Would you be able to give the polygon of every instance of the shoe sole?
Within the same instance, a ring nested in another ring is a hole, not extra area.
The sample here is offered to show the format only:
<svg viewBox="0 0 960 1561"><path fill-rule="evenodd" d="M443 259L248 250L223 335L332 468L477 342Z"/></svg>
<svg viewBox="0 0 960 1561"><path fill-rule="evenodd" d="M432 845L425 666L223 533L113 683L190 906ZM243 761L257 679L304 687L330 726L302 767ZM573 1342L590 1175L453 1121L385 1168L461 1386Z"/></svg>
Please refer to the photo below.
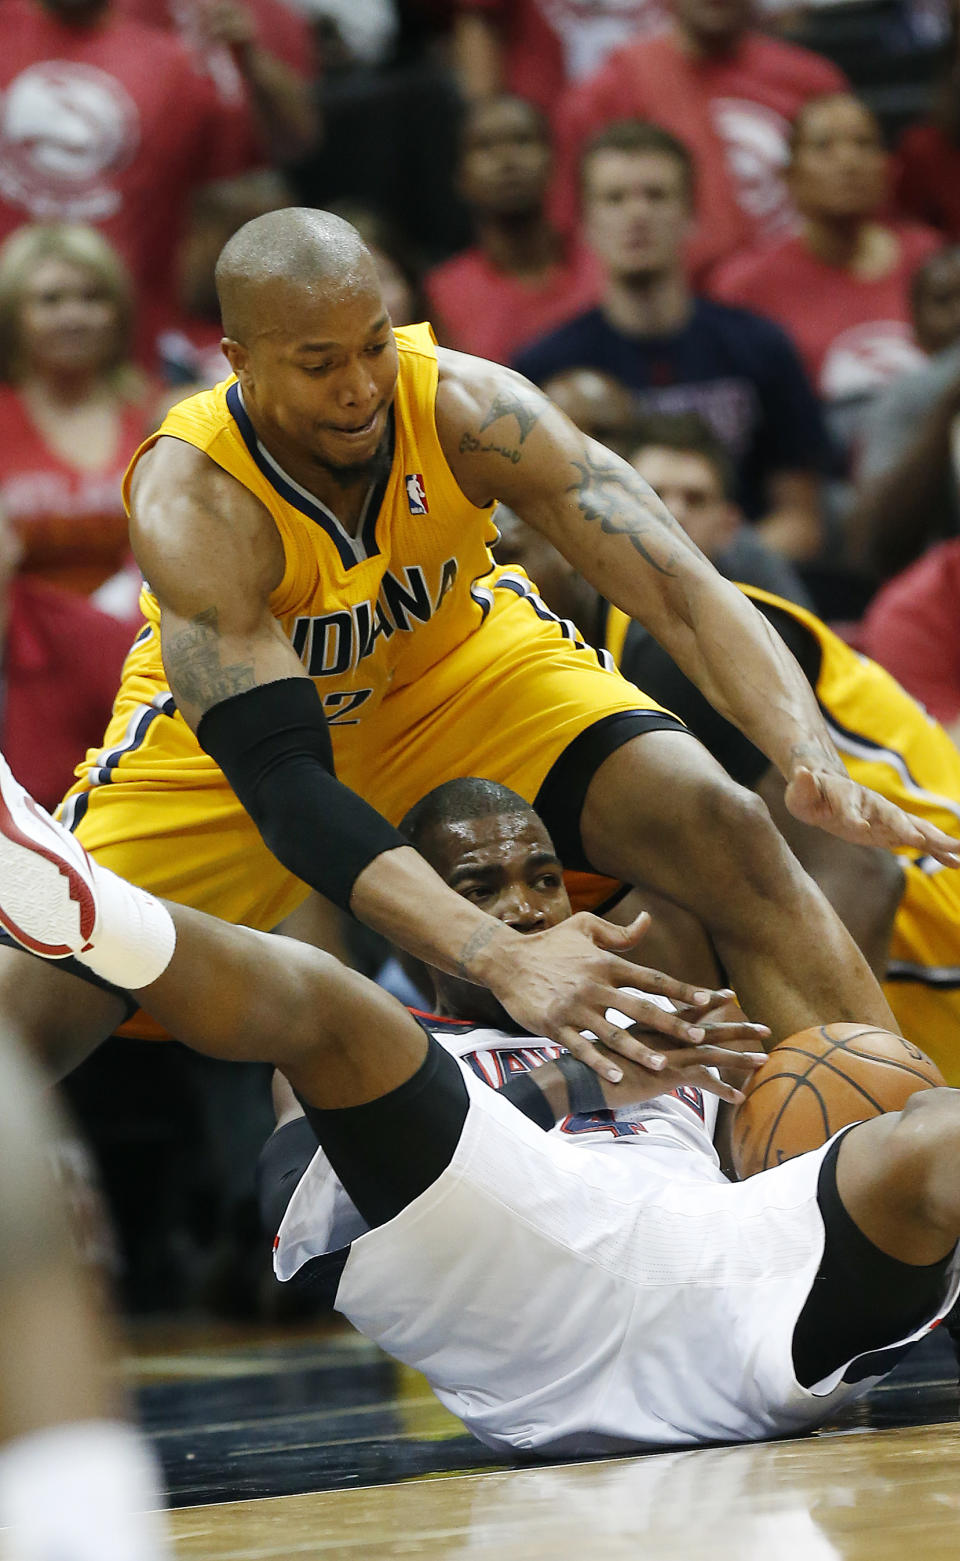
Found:
<svg viewBox="0 0 960 1561"><path fill-rule="evenodd" d="M27 950L48 958L64 958L89 949L98 910L93 890L79 865L71 861L61 845L56 827L9 773L0 771L0 925ZM76 849L85 859L83 848L76 842Z"/></svg>

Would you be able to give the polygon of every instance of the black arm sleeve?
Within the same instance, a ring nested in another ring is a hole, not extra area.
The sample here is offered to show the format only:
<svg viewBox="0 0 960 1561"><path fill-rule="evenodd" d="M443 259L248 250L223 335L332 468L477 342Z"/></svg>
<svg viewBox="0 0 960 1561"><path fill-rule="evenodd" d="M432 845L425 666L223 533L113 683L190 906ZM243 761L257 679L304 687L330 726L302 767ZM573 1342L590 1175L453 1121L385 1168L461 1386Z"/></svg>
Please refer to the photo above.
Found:
<svg viewBox="0 0 960 1561"><path fill-rule="evenodd" d="M637 623L628 630L620 669L626 677L680 719L736 781L749 788L755 787L772 762L734 726L718 713L653 637ZM817 640L807 627L786 611L755 599L753 604L768 620L797 660L808 682L815 688L820 671L821 651Z"/></svg>
<svg viewBox="0 0 960 1561"><path fill-rule="evenodd" d="M198 742L219 766L273 854L290 872L347 910L356 879L375 857L409 843L367 803L335 778L331 739L316 689L308 679L294 677L255 687L219 702L203 715L197 729Z"/></svg>

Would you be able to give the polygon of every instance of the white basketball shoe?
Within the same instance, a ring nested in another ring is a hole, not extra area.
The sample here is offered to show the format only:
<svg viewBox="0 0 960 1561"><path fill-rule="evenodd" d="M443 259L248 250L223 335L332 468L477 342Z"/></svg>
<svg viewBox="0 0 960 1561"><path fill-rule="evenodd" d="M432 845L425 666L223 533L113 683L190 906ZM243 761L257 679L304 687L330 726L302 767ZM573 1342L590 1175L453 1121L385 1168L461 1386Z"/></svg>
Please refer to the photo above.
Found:
<svg viewBox="0 0 960 1561"><path fill-rule="evenodd" d="M83 953L92 947L99 915L94 866L78 841L33 800L13 775L0 754L0 925L27 950L53 960Z"/></svg>

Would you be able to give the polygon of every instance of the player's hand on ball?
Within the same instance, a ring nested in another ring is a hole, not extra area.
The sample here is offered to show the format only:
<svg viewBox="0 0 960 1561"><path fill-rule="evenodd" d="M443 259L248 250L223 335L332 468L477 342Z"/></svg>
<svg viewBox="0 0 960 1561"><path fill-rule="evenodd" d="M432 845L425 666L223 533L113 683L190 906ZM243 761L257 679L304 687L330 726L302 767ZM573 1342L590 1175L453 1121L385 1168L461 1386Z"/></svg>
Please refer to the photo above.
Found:
<svg viewBox="0 0 960 1561"><path fill-rule="evenodd" d="M651 1049L663 1058L662 1072L652 1073L649 1069L618 1058L622 1066L623 1078L616 1084L604 1079L602 1089L607 1106L612 1109L633 1106L684 1085L710 1093L733 1105L739 1105L744 1099L743 1091L727 1078L717 1076L713 1069L723 1070L724 1074L738 1074L744 1084L766 1060L766 1053L729 1050L710 1044L674 1049L662 1048L653 1032L647 1032L647 1042Z"/></svg>
<svg viewBox="0 0 960 1561"><path fill-rule="evenodd" d="M588 913L579 913L543 933L530 934L510 944L510 963L501 973L496 985L489 983L511 1015L533 1034L541 1034L563 1046L604 1078L619 1083L621 1058L651 1070L661 1093L663 1072L667 1064L663 1053L632 1032L632 1025L668 1038L675 1047L700 1047L709 1035L699 1016L710 1011L721 995L626 961L620 955L638 945L651 921L646 911L627 927L618 927ZM764 1026L750 1026L744 1021L736 1026L741 1039L748 1035L761 1044L768 1032ZM683 1012L668 1011L643 994L656 994L682 1006ZM608 1018L609 1009L615 1009L630 1021L630 1028ZM616 1058L601 1053L593 1042L597 1037Z"/></svg>
<svg viewBox="0 0 960 1561"><path fill-rule="evenodd" d="M960 867L960 842L926 821L906 812L878 794L855 782L844 771L798 766L789 779L785 793L786 808L801 822L819 827L852 843L889 849L906 848L927 854L949 867Z"/></svg>

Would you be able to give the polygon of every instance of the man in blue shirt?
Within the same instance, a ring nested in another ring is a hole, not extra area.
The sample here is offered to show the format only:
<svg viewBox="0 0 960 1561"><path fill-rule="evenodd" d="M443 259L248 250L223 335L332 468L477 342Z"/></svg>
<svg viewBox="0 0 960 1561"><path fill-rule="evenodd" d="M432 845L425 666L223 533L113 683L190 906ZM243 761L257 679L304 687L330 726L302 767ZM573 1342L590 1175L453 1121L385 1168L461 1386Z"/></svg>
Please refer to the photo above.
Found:
<svg viewBox="0 0 960 1561"><path fill-rule="evenodd" d="M699 413L721 439L736 467L741 504L766 544L797 560L813 558L821 548L820 477L828 458L828 444L818 402L789 338L771 320L691 294L685 278L683 249L693 205L693 166L687 149L669 133L643 121L625 121L609 126L588 145L582 162L585 232L605 270L605 292L599 307L580 315L524 350L514 366L537 384L573 367L591 367L613 375L633 390L644 410Z"/></svg>

